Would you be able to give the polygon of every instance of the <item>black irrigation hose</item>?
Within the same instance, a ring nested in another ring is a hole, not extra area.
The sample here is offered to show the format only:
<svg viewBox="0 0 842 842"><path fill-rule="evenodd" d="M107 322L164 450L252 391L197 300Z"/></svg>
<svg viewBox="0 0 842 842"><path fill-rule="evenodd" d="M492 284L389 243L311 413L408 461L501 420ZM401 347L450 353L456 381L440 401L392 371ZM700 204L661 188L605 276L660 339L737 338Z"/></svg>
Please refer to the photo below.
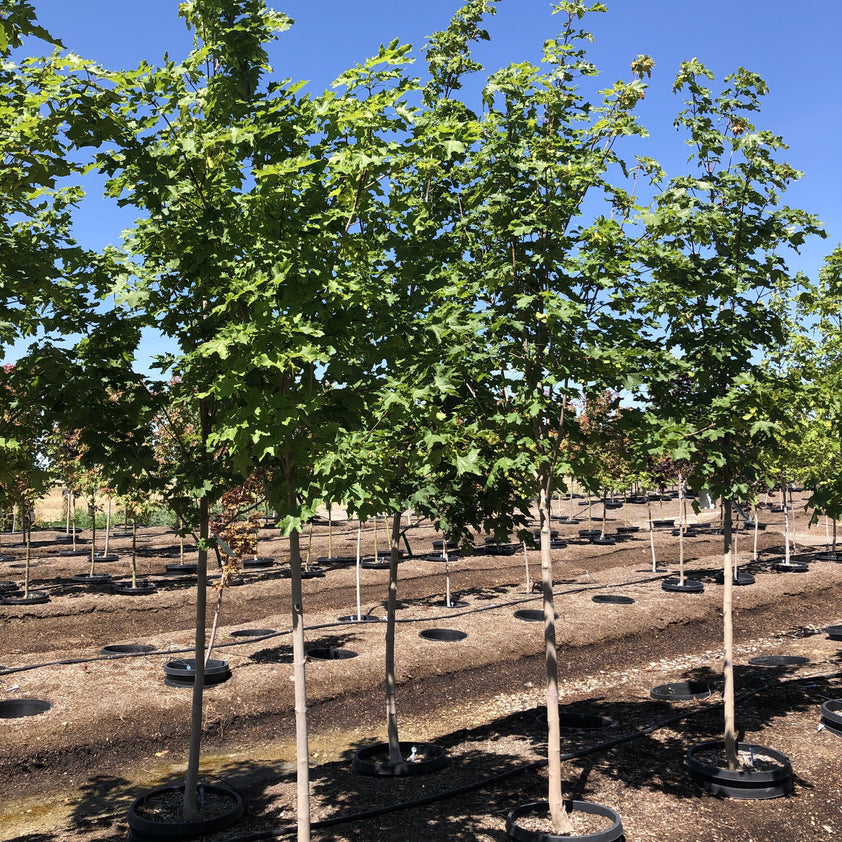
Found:
<svg viewBox="0 0 842 842"><path fill-rule="evenodd" d="M310 823L311 829L321 829L337 825L367 820L400 811L424 806L491 786L518 775L545 767L548 763L548 759L540 759L449 790L412 800L375 808L365 811L337 816ZM706 713L723 706L724 701L711 705L707 705L670 715L647 727L570 752L562 753L560 760L564 762L593 754L649 735L660 729L689 718ZM830 673L793 678L773 684L768 684L743 693L735 698L735 704L742 702L769 689L777 689L787 685L819 679L828 679L840 676L841 672L837 670ZM228 842L254 842L291 835L297 832L295 825L283 829L260 831L238 837L231 838Z"/></svg>

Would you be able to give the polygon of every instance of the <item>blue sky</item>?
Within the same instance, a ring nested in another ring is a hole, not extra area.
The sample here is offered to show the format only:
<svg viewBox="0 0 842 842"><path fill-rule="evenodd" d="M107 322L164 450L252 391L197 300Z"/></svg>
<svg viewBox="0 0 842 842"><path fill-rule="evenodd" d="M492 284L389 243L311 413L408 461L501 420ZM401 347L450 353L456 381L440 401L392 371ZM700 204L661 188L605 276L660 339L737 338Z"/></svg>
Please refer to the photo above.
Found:
<svg viewBox="0 0 842 842"><path fill-rule="evenodd" d="M697 57L716 73L715 91L725 76L741 65L761 75L771 88L756 124L782 136L790 148L786 159L806 176L787 193L786 202L817 214L825 225L829 239L808 244L790 266L815 276L824 257L842 238L842 160L837 150L842 129L842 64L838 56L842 35L842 5L836 0L809 0L800 4L771 0L608 0L608 12L585 19L595 38L591 55L606 86L629 75L629 63L639 54L649 54L657 62L639 115L652 136L633 151L657 158L672 175L682 172L688 151L671 123L682 104L671 88L681 60ZM281 0L270 4L296 21L270 50L276 78L308 79L314 93L326 89L343 70L360 61L394 38L422 47L428 34L445 27L460 4L457 0L423 0L419 3L382 0ZM178 59L191 47L191 36L177 14L179 0L33 0L41 22L75 52L109 67L133 67L142 59L156 64L166 52ZM490 72L512 61L539 60L542 42L558 33L561 21L546 0L499 0L497 15L487 20L491 41L478 46L474 55ZM78 219L76 234L81 243L95 248L119 241L120 229L131 223L132 215L119 213L97 197L95 184Z"/></svg>

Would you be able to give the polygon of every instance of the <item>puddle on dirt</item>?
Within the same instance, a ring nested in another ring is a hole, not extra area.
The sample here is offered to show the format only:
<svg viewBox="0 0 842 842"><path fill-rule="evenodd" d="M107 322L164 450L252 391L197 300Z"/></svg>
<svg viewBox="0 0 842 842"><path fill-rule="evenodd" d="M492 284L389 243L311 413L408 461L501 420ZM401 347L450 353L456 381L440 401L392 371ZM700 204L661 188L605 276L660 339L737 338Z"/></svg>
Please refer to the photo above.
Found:
<svg viewBox="0 0 842 842"><path fill-rule="evenodd" d="M124 822L130 804L143 791L182 780L186 771L186 750L181 756L149 757L130 768L120 770L120 778L93 775L75 785L57 783L53 799L47 804L40 798L4 799L0 807L0 825L4 831L19 835L55 832L82 825L105 827ZM294 741L224 753L202 753L199 777L225 779L237 788L262 777L295 776L295 745ZM315 765L342 760L354 746L371 739L370 734L332 732L327 734L309 735L310 761Z"/></svg>

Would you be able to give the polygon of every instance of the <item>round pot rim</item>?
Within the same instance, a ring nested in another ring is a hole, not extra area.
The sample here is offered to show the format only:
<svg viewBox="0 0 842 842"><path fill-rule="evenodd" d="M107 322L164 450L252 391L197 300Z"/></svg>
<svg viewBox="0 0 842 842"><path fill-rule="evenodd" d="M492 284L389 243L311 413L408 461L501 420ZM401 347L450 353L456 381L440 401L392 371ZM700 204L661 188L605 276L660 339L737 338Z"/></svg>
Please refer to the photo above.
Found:
<svg viewBox="0 0 842 842"><path fill-rule="evenodd" d="M768 783L779 782L792 775L792 767L789 758L781 752L763 745L745 742L736 742L737 751L754 749L765 756L777 761L780 765L773 769L767 770L754 770L748 769L732 770L699 760L695 755L699 752L724 746L724 740L710 740L691 746L688 750L686 760L688 767L699 774L710 776L729 784Z"/></svg>
<svg viewBox="0 0 842 842"><path fill-rule="evenodd" d="M610 807L592 802L573 800L564 800L565 809L569 812L579 812L603 816L612 820L612 826L596 833L577 835L561 835L528 830L517 825L517 818L526 813L533 812L545 812L549 810L549 803L545 801L528 802L517 806L508 813L506 820L506 832L512 838L521 842L578 842L612 842L621 838L624 832L622 822L618 813Z"/></svg>
<svg viewBox="0 0 842 842"><path fill-rule="evenodd" d="M353 770L361 774L385 777L393 777L417 775L439 770L447 764L448 758L444 749L433 743L425 742L399 741L401 756L410 755L413 747L424 752L425 756L421 760L411 763L407 761L397 765L392 766L387 763L374 761L369 759L378 755L388 754L388 743L381 742L361 748L356 752L352 764Z"/></svg>
<svg viewBox="0 0 842 842"><path fill-rule="evenodd" d="M136 799L129 808L128 823L132 830L149 836L163 838L182 838L207 833L225 828L236 822L245 812L245 804L242 795L231 787L212 784L200 784L202 788L231 798L233 805L229 811L212 818L195 820L190 822L156 822L141 816L136 812L139 805L156 795L168 792L184 792L185 784L158 787L148 791Z"/></svg>

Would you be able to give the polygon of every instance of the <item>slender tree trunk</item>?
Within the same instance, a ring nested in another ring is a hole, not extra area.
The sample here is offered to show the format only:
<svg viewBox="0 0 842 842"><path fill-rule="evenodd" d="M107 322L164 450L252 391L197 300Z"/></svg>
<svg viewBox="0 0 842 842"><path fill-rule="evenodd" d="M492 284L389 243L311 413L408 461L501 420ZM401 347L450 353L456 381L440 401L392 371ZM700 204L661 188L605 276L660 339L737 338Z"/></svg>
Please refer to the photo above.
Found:
<svg viewBox="0 0 842 842"><path fill-rule="evenodd" d="M555 616L553 594L553 580L551 546L549 496L550 478L543 475L540 479L541 559L544 629L547 682L546 700L548 729L548 799L552 823L556 833L571 833L573 828L569 817L564 809L561 782L558 664L555 633Z"/></svg>
<svg viewBox="0 0 842 842"><path fill-rule="evenodd" d="M137 526L136 519L132 519L132 532L131 555L131 584L132 588L137 588L137 567L136 560L137 538Z"/></svg>
<svg viewBox="0 0 842 842"><path fill-rule="evenodd" d="M724 575L723 596L723 645L724 659L723 663L724 681L724 737L726 761L730 770L738 769L738 762L736 748L734 667L733 660L733 576L731 540L732 536L732 524L731 501L723 499L723 571Z"/></svg>
<svg viewBox="0 0 842 842"><path fill-rule="evenodd" d="M295 530L289 535L292 611L292 635L293 643L296 740L297 776L297 842L309 842L310 838L309 761L305 658L304 645L304 618L299 532ZM291 502L295 502L293 494Z"/></svg>
<svg viewBox="0 0 842 842"><path fill-rule="evenodd" d="M397 601L398 557L399 550L400 515L394 513L391 534L391 551L387 605L387 620L385 646L385 676L387 737L389 754L388 763L392 765L400 765L403 761L400 750L397 717L397 710L395 690L395 625Z"/></svg>
<svg viewBox="0 0 842 842"><path fill-rule="evenodd" d="M92 521L91 552L90 559L91 561L89 575L93 577L95 570L96 544L96 507L95 496L91 496Z"/></svg>
<svg viewBox="0 0 842 842"><path fill-rule="evenodd" d="M194 675L191 712L190 736L184 798L183 817L185 821L190 821L196 816L198 809L198 785L203 713L203 698L205 667L204 660L207 593L207 542L209 535L209 508L207 499L203 497L199 502L199 545L197 563L197 594L195 618Z"/></svg>
<svg viewBox="0 0 842 842"><path fill-rule="evenodd" d="M529 566L528 554L526 542L524 540L523 544L524 560L525 564L526 578L525 580L526 584L526 592L528 595L531 591L531 586Z"/></svg>
<svg viewBox="0 0 842 842"><path fill-rule="evenodd" d="M111 523L112 503L111 498L109 496L108 500L106 518L106 526L104 550L104 554L106 557L109 553Z"/></svg>
<svg viewBox="0 0 842 842"><path fill-rule="evenodd" d="M25 536L25 566L24 589L24 599L29 599L30 583L31 550L31 542L29 536Z"/></svg>
<svg viewBox="0 0 842 842"><path fill-rule="evenodd" d="M685 525L686 521L686 512L684 506L685 501L684 494L684 481L682 476L679 472L678 481L679 515L679 586L683 587L685 582L684 536Z"/></svg>
<svg viewBox="0 0 842 842"><path fill-rule="evenodd" d="M654 529L651 508L651 501L647 493L647 508L649 531L651 556L652 560L652 572L657 574L657 562L655 548L654 533Z"/></svg>
<svg viewBox="0 0 842 842"><path fill-rule="evenodd" d="M359 521L358 528L356 550L355 578L356 592L356 602L357 610L356 621L362 622L361 607L361 580L360 576L361 560L361 541L362 521Z"/></svg>

